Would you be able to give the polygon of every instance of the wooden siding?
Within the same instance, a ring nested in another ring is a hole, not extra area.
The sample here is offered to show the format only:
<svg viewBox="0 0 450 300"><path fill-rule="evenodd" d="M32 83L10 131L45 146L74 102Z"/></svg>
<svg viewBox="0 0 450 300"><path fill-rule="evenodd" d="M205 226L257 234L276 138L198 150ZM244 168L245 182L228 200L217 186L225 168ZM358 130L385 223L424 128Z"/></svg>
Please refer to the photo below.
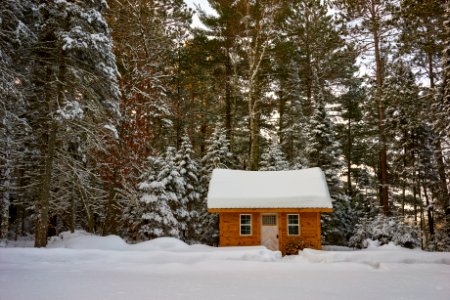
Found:
<svg viewBox="0 0 450 300"><path fill-rule="evenodd" d="M252 236L240 236L240 213L220 213L219 218L219 226L220 230L219 243L220 246L251 246L260 245L261 238L260 237L260 232L261 226L259 213L246 213L252 215Z"/></svg>
<svg viewBox="0 0 450 300"><path fill-rule="evenodd" d="M321 238L320 217L320 213L300 213L300 236L289 236L287 226L287 215L291 213L280 213L280 249L284 255L287 243L303 241L306 247L321 250Z"/></svg>
<svg viewBox="0 0 450 300"><path fill-rule="evenodd" d="M320 213L316 212L296 212L286 211L278 214L279 242L279 248L282 253L286 255L286 246L288 243L302 241L304 242L305 247L317 249L321 249L321 236ZM219 246L248 246L261 245L261 213L247 210L240 212L221 212L219 215L220 220L219 224L220 228L220 237ZM287 214L298 213L300 216L300 236L289 236L287 226ZM252 214L252 236L240 236L240 213L245 214Z"/></svg>

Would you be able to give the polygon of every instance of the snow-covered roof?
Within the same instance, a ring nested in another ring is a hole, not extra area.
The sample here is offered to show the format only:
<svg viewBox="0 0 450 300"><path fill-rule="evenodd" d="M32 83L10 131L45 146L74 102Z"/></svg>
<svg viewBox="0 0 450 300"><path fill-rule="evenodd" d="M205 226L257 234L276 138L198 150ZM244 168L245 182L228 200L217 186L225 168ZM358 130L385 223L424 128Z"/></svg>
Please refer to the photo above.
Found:
<svg viewBox="0 0 450 300"><path fill-rule="evenodd" d="M210 182L208 196L208 209L233 208L332 208L332 204L326 181L324 174L320 168L311 168L307 169L286 171L248 171L219 169L215 169L212 174L212 178Z"/></svg>

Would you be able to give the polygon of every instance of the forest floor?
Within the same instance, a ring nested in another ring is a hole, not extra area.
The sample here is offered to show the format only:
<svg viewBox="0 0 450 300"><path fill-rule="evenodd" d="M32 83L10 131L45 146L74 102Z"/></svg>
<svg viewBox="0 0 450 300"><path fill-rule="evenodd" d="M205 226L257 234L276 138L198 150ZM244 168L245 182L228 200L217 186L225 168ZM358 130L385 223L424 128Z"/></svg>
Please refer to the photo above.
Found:
<svg viewBox="0 0 450 300"><path fill-rule="evenodd" d="M261 247L239 247L217 248L200 245L189 246L178 240L170 238L162 238L130 246L117 236L99 237L80 232L72 234L66 233L50 241L47 249L37 249L11 243L8 248L0 248L0 300L32 299L37 300L105 299L109 300L122 299L138 300L209 299L284 299L443 299L448 300L450 293L450 253L432 253L419 250L409 250L390 245L355 251L320 251L307 249L296 256L281 257L280 252L273 252ZM345 250L337 248L328 249Z"/></svg>

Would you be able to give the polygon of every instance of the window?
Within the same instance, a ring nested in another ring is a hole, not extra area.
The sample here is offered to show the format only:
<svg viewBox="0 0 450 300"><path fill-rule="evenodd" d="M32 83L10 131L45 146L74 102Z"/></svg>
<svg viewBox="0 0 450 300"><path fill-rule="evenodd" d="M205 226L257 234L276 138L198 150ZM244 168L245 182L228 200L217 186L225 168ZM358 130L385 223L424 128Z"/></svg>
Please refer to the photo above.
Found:
<svg viewBox="0 0 450 300"><path fill-rule="evenodd" d="M262 225L265 226L276 226L277 224L276 219L276 215L263 215L262 218Z"/></svg>
<svg viewBox="0 0 450 300"><path fill-rule="evenodd" d="M300 235L300 222L299 214L289 214L287 215L288 219L287 218L288 223L287 225L288 227L288 235Z"/></svg>
<svg viewBox="0 0 450 300"><path fill-rule="evenodd" d="M240 235L243 236L248 236L252 235L252 215L248 214L241 214L240 217Z"/></svg>

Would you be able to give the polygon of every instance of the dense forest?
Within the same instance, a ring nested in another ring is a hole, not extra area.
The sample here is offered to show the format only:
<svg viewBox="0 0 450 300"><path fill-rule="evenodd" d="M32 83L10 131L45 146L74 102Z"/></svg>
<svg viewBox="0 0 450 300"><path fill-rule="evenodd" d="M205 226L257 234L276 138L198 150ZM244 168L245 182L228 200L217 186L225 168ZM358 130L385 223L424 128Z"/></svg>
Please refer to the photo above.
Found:
<svg viewBox="0 0 450 300"><path fill-rule="evenodd" d="M367 238L438 251L450 251L450 0L302 0L286 1L264 0L209 0L215 14L192 10L181 0L54 0L0 0L0 241L34 235L36 247L45 247L49 236L63 231L81 229L101 235L117 234L133 242L164 236L173 236L190 243L217 244L217 216L206 211L206 198L211 171L215 168L271 171L319 167L325 172L335 211L322 219L324 243L362 247ZM204 26L190 27L195 12Z"/></svg>

